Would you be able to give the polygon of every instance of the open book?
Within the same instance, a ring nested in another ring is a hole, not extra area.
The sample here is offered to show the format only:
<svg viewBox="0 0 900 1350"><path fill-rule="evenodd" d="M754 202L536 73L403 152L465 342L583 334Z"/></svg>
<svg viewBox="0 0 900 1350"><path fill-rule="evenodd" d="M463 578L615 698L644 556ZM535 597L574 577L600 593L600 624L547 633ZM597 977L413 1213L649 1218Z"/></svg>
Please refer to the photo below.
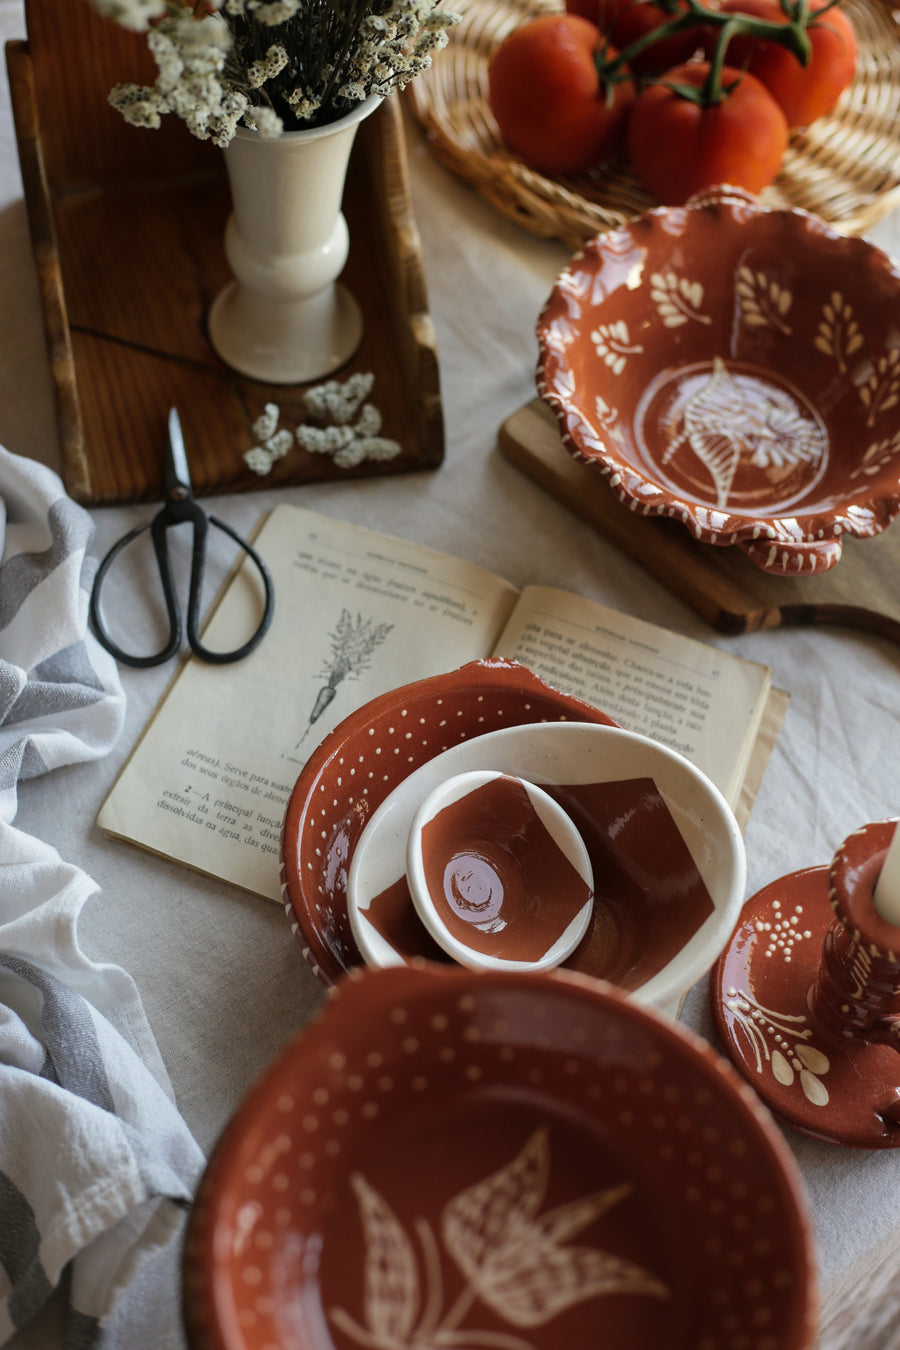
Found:
<svg viewBox="0 0 900 1350"><path fill-rule="evenodd" d="M350 712L381 692L489 655L518 659L551 684L588 701L631 730L651 736L688 757L712 778L739 815L746 819L786 707L787 697L772 688L768 669L560 590L534 585L520 593L504 579L478 566L417 545L284 504L268 515L254 543L272 572L277 602L272 626L262 645L241 662L216 667L190 657L177 674L98 814L104 831L265 897L280 900L279 843L284 810L300 769L322 738ZM244 566L227 587L203 634L212 649L236 648L259 621L254 568Z"/></svg>

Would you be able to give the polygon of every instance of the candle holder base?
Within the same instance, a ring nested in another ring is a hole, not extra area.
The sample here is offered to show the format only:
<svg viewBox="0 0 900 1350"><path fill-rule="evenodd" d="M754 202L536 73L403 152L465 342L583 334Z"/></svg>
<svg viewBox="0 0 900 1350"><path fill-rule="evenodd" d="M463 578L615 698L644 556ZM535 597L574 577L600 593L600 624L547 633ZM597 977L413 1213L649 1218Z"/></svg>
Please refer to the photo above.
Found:
<svg viewBox="0 0 900 1350"><path fill-rule="evenodd" d="M727 1055L781 1122L822 1141L864 1148L900 1147L900 1057L892 1046L865 1041L849 1030L839 1037L825 1033L810 1012L809 996L820 977L824 937L836 919L830 900L829 865L802 870L771 883L748 901L730 943L710 972L710 999L717 1034ZM859 950L861 986L866 980L864 948Z"/></svg>

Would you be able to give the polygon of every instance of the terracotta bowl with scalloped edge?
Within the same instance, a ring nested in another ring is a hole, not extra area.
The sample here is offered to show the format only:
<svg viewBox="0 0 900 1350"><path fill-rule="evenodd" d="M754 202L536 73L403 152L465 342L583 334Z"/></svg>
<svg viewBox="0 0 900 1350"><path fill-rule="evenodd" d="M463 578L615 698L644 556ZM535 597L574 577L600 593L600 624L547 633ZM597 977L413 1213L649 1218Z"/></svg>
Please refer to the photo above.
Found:
<svg viewBox="0 0 900 1350"><path fill-rule="evenodd" d="M708 1044L658 1017L608 985L568 973L474 972L425 963L345 977L317 1020L291 1042L248 1094L216 1146L196 1197L184 1247L184 1304L189 1343L198 1350L594 1350L807 1350L815 1343L816 1272L802 1186L790 1150L751 1090Z"/></svg>
<svg viewBox="0 0 900 1350"><path fill-rule="evenodd" d="M844 536L870 537L884 531L900 510L900 273L885 253L863 238L842 236L801 209L767 209L743 191L725 187L700 194L682 207L657 208L587 243L561 274L538 319L538 392L556 414L567 452L602 472L616 496L636 513L675 518L704 544L739 546L756 565L773 575L795 576L825 571L839 561Z"/></svg>

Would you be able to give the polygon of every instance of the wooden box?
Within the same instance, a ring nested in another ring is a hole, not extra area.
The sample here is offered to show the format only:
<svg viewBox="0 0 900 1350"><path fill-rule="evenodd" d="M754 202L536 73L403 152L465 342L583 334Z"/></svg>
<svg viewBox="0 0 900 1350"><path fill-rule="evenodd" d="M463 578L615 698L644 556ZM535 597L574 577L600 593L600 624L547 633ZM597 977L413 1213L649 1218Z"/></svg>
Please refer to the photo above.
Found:
<svg viewBox="0 0 900 1350"><path fill-rule="evenodd" d="M376 376L371 398L383 415L383 434L401 443L402 455L387 462L337 470L329 457L293 448L264 479L249 471L242 456L253 444L252 424L269 401L280 406L283 427L303 421L302 387L266 386L231 371L212 350L205 331L208 306L229 276L222 243L230 205L222 151L193 137L172 117L157 131L129 127L106 99L115 82L153 83L156 71L144 37L101 18L86 0L24 0L28 39L6 44L15 125L56 398L63 478L70 495L87 506L160 498L165 425L170 406L180 409L196 495L430 468L440 464L445 450L435 335L428 311L420 244L411 206L398 95L361 124L352 155L344 203L352 249L342 279L362 305L367 325L361 349L334 378L365 370Z"/></svg>

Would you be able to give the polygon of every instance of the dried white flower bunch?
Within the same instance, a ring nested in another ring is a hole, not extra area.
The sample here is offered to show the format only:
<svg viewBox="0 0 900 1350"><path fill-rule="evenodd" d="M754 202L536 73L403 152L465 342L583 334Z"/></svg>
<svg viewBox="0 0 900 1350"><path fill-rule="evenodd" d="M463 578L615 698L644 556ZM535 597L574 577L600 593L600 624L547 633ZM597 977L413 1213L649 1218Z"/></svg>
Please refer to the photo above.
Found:
<svg viewBox="0 0 900 1350"><path fill-rule="evenodd" d="M268 403L251 428L258 442L243 457L251 470L262 477L270 471L276 460L282 458L292 446L295 438L301 447L311 453L330 455L337 468L347 469L355 467L364 461L388 460L400 454L401 448L397 441L380 436L382 420L379 410L372 404L364 402L373 389L374 377L371 373L355 373L344 382L328 381L304 391L303 400L305 412L320 424L300 423L293 434L285 428L279 429L280 411L276 404Z"/></svg>
<svg viewBox="0 0 900 1350"><path fill-rule="evenodd" d="M447 30L460 16L437 9L437 0L92 0L97 10L125 27L145 33L160 74L153 86L117 85L109 100L133 125L156 128L166 113L182 118L194 136L227 146L240 123L268 136L334 121L370 95L386 95L393 88L402 88L430 65L433 52L446 44Z"/></svg>

